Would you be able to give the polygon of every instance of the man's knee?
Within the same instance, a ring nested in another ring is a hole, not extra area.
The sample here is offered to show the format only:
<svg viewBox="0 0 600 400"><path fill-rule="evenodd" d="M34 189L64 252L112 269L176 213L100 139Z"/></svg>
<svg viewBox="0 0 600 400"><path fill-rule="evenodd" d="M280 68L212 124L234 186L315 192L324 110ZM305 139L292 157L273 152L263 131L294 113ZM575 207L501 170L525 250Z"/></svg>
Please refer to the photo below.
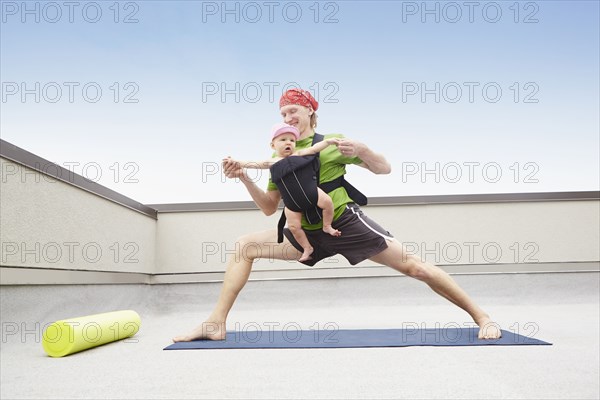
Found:
<svg viewBox="0 0 600 400"><path fill-rule="evenodd" d="M243 257L245 260L252 261L258 258L261 258L261 245L258 240L257 236L254 234L249 234L239 237L236 241L236 257Z"/></svg>
<svg viewBox="0 0 600 400"><path fill-rule="evenodd" d="M428 265L419 258L414 255L408 255L403 263L405 272L404 270L405 275L406 275L419 280L426 281L432 277L434 273L431 266Z"/></svg>

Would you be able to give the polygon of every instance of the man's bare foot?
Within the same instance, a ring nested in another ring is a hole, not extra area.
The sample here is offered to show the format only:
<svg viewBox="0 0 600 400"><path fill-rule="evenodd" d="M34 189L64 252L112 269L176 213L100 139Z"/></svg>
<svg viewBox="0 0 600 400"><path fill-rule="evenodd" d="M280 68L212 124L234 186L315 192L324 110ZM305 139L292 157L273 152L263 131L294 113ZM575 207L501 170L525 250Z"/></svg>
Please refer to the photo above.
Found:
<svg viewBox="0 0 600 400"><path fill-rule="evenodd" d="M226 329L225 322L220 323L214 322L203 322L203 323L190 332L188 335L177 336L173 338L173 342L184 342L198 340L225 340L226 334Z"/></svg>
<svg viewBox="0 0 600 400"><path fill-rule="evenodd" d="M330 225L328 226L323 226L323 230L324 232L329 234L332 236L336 237L341 236L341 232L339 230L335 229Z"/></svg>
<svg viewBox="0 0 600 400"><path fill-rule="evenodd" d="M311 259L311 256L314 251L314 248L312 247L307 247L306 249L305 247L302 256L297 260L301 262Z"/></svg>
<svg viewBox="0 0 600 400"><path fill-rule="evenodd" d="M480 326L478 337L480 339L499 339L502 335L500 327L497 323L493 322L489 317L485 317L480 320L475 322Z"/></svg>

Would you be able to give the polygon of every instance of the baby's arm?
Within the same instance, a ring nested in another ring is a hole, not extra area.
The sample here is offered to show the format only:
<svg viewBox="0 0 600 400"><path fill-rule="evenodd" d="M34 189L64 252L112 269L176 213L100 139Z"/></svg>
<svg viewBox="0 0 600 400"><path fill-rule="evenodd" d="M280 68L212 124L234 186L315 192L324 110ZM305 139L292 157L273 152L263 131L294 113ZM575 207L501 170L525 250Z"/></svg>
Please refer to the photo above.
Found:
<svg viewBox="0 0 600 400"><path fill-rule="evenodd" d="M267 160L259 161L242 161L232 160L231 157L228 157L222 161L228 160L232 161L237 164L240 168L257 169L268 169L275 163L281 159L280 157L272 158Z"/></svg>
<svg viewBox="0 0 600 400"><path fill-rule="evenodd" d="M325 139L322 141L308 148L301 150L298 151L294 154L302 156L305 155L310 155L315 154L323 150L327 147L331 145L338 145L340 141L338 138L331 138L329 139Z"/></svg>

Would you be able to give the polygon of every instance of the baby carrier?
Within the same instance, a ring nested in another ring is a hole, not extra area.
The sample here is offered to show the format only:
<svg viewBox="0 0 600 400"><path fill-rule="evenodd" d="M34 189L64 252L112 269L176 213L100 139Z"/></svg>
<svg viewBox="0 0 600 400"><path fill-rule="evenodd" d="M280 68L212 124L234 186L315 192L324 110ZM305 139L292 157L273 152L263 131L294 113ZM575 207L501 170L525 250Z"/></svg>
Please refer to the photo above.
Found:
<svg viewBox="0 0 600 400"><path fill-rule="evenodd" d="M272 182L278 187L284 202L285 207L296 212L303 212L308 224L318 223L322 218L322 210L317 206L318 196L317 186L327 193L343 186L352 200L359 205L367 205L367 197L345 180L343 175L330 182L319 183L320 169L319 153L314 155L302 156L289 156L272 165L270 169ZM278 224L278 243L283 242L283 229L287 220L283 211ZM323 135L315 133L313 139L312 146L324 139Z"/></svg>

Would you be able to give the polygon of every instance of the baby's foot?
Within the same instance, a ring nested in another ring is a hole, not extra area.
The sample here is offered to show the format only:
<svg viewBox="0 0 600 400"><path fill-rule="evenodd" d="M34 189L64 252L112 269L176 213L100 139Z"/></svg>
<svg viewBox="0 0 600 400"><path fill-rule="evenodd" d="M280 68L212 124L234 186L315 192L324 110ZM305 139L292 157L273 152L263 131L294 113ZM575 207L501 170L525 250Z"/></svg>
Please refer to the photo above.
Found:
<svg viewBox="0 0 600 400"><path fill-rule="evenodd" d="M312 247L308 247L306 248L305 248L303 253L301 257L298 261L302 262L311 259L311 255L314 251L314 248Z"/></svg>
<svg viewBox="0 0 600 400"><path fill-rule="evenodd" d="M339 230L335 229L330 225L328 226L324 226L323 229L324 232L329 234L332 236L336 237L341 236L341 232Z"/></svg>

